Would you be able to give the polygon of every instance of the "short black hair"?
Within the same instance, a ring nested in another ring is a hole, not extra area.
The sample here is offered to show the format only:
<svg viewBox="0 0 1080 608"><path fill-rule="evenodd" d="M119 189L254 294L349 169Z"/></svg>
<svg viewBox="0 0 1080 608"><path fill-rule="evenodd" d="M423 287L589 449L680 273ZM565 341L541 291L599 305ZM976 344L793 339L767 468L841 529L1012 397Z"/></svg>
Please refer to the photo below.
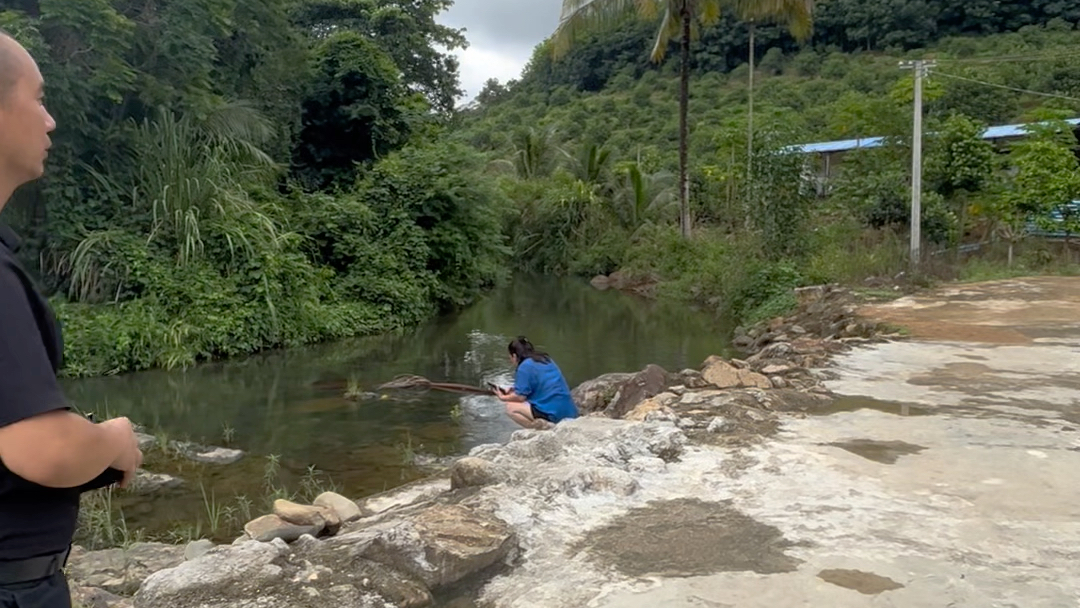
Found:
<svg viewBox="0 0 1080 608"><path fill-rule="evenodd" d="M12 35L0 28L0 101L5 100L14 88L17 83L19 78L18 67L18 59L10 42L17 42Z"/></svg>

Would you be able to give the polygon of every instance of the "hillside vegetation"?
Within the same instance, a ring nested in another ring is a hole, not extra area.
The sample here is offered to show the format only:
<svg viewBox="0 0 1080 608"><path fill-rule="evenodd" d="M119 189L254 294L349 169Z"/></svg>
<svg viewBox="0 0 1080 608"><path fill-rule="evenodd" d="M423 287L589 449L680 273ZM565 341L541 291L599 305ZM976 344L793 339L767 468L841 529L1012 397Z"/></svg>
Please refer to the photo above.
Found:
<svg viewBox="0 0 1080 608"><path fill-rule="evenodd" d="M503 85L492 81L461 119L455 136L488 156L490 171L520 212L508 231L520 269L591 276L619 269L660 281L660 293L701 301L746 321L773 314L790 304L789 287L812 282L886 280L908 270L913 74L898 62L918 58L938 61L924 84L923 236L925 257L915 281L999 273L1072 270L1062 246L1024 237L1026 226L1080 232L1080 217L1063 203L1080 197L1080 170L1072 153L1077 141L1068 126L1053 122L1021 143L996 147L978 136L989 125L1080 117L1080 15L1042 12L1043 24L1003 15L981 26L967 17L937 21L937 27L917 36L900 28L857 45L858 23L838 24L834 18L843 2L823 3L814 40L800 48L760 35L754 94L754 143L748 148L748 65L732 57L747 57L745 27L731 22L704 33L695 48L690 98L691 205L697 237L685 242L677 236L676 174L678 79L674 57L654 66L647 59L652 29L631 19L580 44L565 61L552 61L545 42L520 80ZM815 156L790 153L793 144L877 136L889 137L890 146L850 154L832 172L827 191L805 177L821 169ZM903 14L926 14L926 2L900 2ZM944 13L972 3L934 2L935 11ZM958 245L980 244L975 256L961 258ZM1018 25L1017 31L980 35L971 32L1007 30Z"/></svg>

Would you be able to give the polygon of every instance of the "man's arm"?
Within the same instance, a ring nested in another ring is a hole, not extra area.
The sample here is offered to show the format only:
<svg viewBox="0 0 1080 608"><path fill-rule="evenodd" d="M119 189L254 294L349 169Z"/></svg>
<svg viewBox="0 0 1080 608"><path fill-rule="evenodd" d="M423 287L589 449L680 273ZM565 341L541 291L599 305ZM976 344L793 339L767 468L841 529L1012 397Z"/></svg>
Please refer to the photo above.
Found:
<svg viewBox="0 0 1080 608"><path fill-rule="evenodd" d="M0 429L0 458L6 467L18 476L43 486L58 488L72 488L87 484L95 479L111 465L124 471L125 455L129 462L134 462L128 437L134 438L130 423L125 419L114 419L95 425L82 417L69 411L58 409L29 417ZM124 473L133 473L137 463L130 470Z"/></svg>
<svg viewBox="0 0 1080 608"><path fill-rule="evenodd" d="M77 487L93 480L111 465L132 474L142 461L131 424L123 418L96 425L69 410L50 363L22 283L11 267L0 267L0 461L16 475L42 486L64 488Z"/></svg>

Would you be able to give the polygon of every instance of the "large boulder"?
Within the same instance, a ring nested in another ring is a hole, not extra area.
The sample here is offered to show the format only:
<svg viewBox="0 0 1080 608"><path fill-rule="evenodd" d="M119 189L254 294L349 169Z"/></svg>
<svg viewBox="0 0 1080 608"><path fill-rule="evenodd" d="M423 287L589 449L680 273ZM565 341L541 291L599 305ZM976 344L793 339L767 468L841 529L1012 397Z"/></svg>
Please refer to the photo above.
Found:
<svg viewBox="0 0 1080 608"><path fill-rule="evenodd" d="M382 521L377 521L357 531L341 535L312 546L312 551L305 554L306 558L319 563L344 564L360 559L381 563L407 575L434 590L454 584L504 561L517 546L516 536L506 523L490 514L453 504L430 503L404 516L395 516Z"/></svg>
<svg viewBox="0 0 1080 608"><path fill-rule="evenodd" d="M739 368L718 357L714 356L706 360L702 374L706 381L719 389L742 388L747 388L751 387L765 389L771 388L772 384L767 377L746 368Z"/></svg>
<svg viewBox="0 0 1080 608"><path fill-rule="evenodd" d="M585 415L606 410L624 383L635 375L631 373L609 373L584 382L572 390L572 397L581 414Z"/></svg>
<svg viewBox="0 0 1080 608"><path fill-rule="evenodd" d="M498 470L491 462L477 457L468 456L458 460L450 467L451 489L485 486L497 482L500 478Z"/></svg>
<svg viewBox="0 0 1080 608"><path fill-rule="evenodd" d="M363 514L356 502L334 492L327 491L316 497L313 502L314 506L331 509L335 512L342 523L348 523L360 518Z"/></svg>
<svg viewBox="0 0 1080 608"><path fill-rule="evenodd" d="M135 543L126 549L116 548L94 551L88 551L78 546L73 547L68 562L67 568L73 587L85 587L101 589L110 593L120 595L130 595L136 591L146 578L154 572L181 564L185 559L185 547L156 543Z"/></svg>
<svg viewBox="0 0 1080 608"><path fill-rule="evenodd" d="M276 540L268 543L250 541L235 545L219 547L198 558L151 575L135 595L133 608L320 608L326 606L347 606L361 608L422 607L431 604L431 596L423 586L380 564L369 562L365 564L329 564L311 561L292 551L284 541ZM310 543L299 546L321 545L310 536Z"/></svg>
<svg viewBox="0 0 1080 608"><path fill-rule="evenodd" d="M659 366L650 364L643 370L635 374L620 385L618 391L604 411L609 418L621 418L632 411L637 406L644 401L660 394L671 384L671 378L667 371Z"/></svg>

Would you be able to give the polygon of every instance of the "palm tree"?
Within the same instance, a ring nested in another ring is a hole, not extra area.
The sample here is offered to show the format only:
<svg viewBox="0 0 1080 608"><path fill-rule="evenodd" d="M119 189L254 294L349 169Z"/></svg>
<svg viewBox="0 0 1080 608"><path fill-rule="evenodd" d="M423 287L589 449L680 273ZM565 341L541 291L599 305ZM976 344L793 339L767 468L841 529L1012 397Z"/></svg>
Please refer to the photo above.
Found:
<svg viewBox="0 0 1080 608"><path fill-rule="evenodd" d="M560 58L580 36L596 28L617 24L628 15L635 13L643 19L650 20L660 17L660 24L650 58L655 62L663 61L670 41L680 40L679 158L679 186L680 224L682 235L689 238L691 223L689 207L688 152L688 121L690 45L702 27L714 26L720 18L722 9L729 8L737 15L751 15L760 18L775 18L781 15L797 18L800 14L796 10L798 4L812 5L812 0L564 0L559 25L553 36L552 45L553 56ZM792 18L791 23L805 24L803 20Z"/></svg>

